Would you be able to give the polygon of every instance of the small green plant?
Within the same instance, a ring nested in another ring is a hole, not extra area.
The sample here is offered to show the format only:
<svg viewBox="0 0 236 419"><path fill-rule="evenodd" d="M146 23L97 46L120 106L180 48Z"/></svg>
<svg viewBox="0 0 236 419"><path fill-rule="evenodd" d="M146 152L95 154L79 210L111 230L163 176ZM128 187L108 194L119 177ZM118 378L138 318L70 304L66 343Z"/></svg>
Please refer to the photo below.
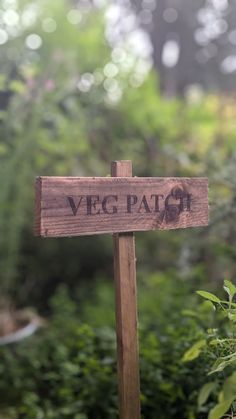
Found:
<svg viewBox="0 0 236 419"><path fill-rule="evenodd" d="M233 370L236 363L236 304L234 300L236 293L236 287L230 280L224 280L224 288L227 295L227 300L222 300L215 295L209 292L203 291L197 291L197 294L206 300L211 305L217 316L218 322L218 328L209 328L206 332L206 337L195 342L185 353L183 357L183 362L188 362L194 360L204 353L209 358L210 364L210 369L207 375L213 377L212 380L204 384L199 393L198 400L199 412L204 405L213 394L217 394L217 403L209 410L208 419L235 418L236 412L236 372Z"/></svg>

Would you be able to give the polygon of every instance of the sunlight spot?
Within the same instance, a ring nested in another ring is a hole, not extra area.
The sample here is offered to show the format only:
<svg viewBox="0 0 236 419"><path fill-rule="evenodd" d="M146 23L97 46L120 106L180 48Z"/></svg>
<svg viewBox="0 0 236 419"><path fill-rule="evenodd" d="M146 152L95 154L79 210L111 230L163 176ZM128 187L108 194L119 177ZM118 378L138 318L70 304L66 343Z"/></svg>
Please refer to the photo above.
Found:
<svg viewBox="0 0 236 419"><path fill-rule="evenodd" d="M15 26L19 21L19 14L15 11L11 9L8 9L3 15L3 20L6 25L11 26Z"/></svg>
<svg viewBox="0 0 236 419"><path fill-rule="evenodd" d="M35 50L41 47L42 43L42 40L40 36L36 34L31 34L28 36L27 37L25 42L27 47L33 50Z"/></svg>
<svg viewBox="0 0 236 419"><path fill-rule="evenodd" d="M115 77L118 73L118 68L114 63L110 62L111 63L106 64L104 68L104 74L105 76L110 78Z"/></svg>
<svg viewBox="0 0 236 419"><path fill-rule="evenodd" d="M51 18L45 18L42 23L42 28L45 32L50 33L54 32L56 30L57 26L57 24L55 20Z"/></svg>
<svg viewBox="0 0 236 419"><path fill-rule="evenodd" d="M93 74L89 73L84 73L81 77L77 85L78 89L83 92L88 92L91 88L94 83L94 78Z"/></svg>
<svg viewBox="0 0 236 419"><path fill-rule="evenodd" d="M223 11L227 9L229 5L228 2L228 0L211 0L213 5L215 8L216 9L220 11Z"/></svg>
<svg viewBox="0 0 236 419"><path fill-rule="evenodd" d="M205 7L206 8L202 8L197 12L197 16L198 22L202 24L202 25L206 25L212 23L216 20L216 15L214 11L212 9Z"/></svg>
<svg viewBox="0 0 236 419"><path fill-rule="evenodd" d="M148 35L145 31L138 29L137 29L128 35L127 42L128 46L130 47L134 54L143 58L151 57L150 56L153 50L153 48L150 42L150 39Z"/></svg>
<svg viewBox="0 0 236 419"><path fill-rule="evenodd" d="M1 45L5 44L8 40L8 35L6 31L2 29L0 29L0 45Z"/></svg>
<svg viewBox="0 0 236 419"><path fill-rule="evenodd" d="M68 20L71 24L76 25L81 22L82 18L82 15L80 11L76 9L72 9L68 12L67 17Z"/></svg>
<svg viewBox="0 0 236 419"><path fill-rule="evenodd" d="M215 39L219 37L222 34L227 31L228 25L226 21L222 19L218 20L216 20L212 23L206 26L204 29L206 36L209 39Z"/></svg>
<svg viewBox="0 0 236 419"><path fill-rule="evenodd" d="M226 74L228 74L232 73L236 71L236 55L230 55L222 61L221 66L221 71Z"/></svg>
<svg viewBox="0 0 236 419"><path fill-rule="evenodd" d="M125 60L126 56L126 52L123 48L117 47L115 48L114 48L111 54L112 59L115 63L119 63Z"/></svg>
<svg viewBox="0 0 236 419"><path fill-rule="evenodd" d="M36 8L32 7L29 7L25 9L22 14L21 17L22 24L26 27L28 27L34 25L37 19L37 12Z"/></svg>
<svg viewBox="0 0 236 419"><path fill-rule="evenodd" d="M106 100L109 104L113 105L117 104L120 100L122 96L122 91L119 86L114 87L114 85L111 89L111 85L107 92L107 96Z"/></svg>
<svg viewBox="0 0 236 419"><path fill-rule="evenodd" d="M108 9L106 13L106 17L109 21L111 24L115 24L118 21L122 14L122 11L120 6L116 4L112 4Z"/></svg>
<svg viewBox="0 0 236 419"><path fill-rule="evenodd" d="M105 90L113 92L116 91L119 86L117 80L109 78L105 79L105 80L103 84L105 89Z"/></svg>
<svg viewBox="0 0 236 419"><path fill-rule="evenodd" d="M180 47L178 42L175 40L170 40L166 41L163 47L162 54L162 62L164 65L165 66L170 68L175 67L179 60L180 51Z"/></svg>
<svg viewBox="0 0 236 419"><path fill-rule="evenodd" d="M123 17L122 22L122 30L123 30L128 33L134 29L135 29L137 21L137 18L135 14L131 13L132 14L129 14L125 17Z"/></svg>
<svg viewBox="0 0 236 419"><path fill-rule="evenodd" d="M123 72L130 72L134 66L135 62L135 57L133 55L129 54L127 54L125 60L124 60L120 63L120 67Z"/></svg>
<svg viewBox="0 0 236 419"><path fill-rule="evenodd" d="M3 0L2 5L3 8L6 9L10 9L8 8L14 9L12 8L17 8L18 4L18 1L14 0Z"/></svg>

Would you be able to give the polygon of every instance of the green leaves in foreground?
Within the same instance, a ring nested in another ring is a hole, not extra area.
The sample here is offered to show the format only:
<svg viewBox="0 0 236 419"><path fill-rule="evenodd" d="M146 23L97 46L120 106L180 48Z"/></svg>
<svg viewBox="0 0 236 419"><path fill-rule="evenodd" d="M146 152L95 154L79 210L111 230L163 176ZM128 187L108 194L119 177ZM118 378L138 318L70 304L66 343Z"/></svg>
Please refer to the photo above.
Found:
<svg viewBox="0 0 236 419"><path fill-rule="evenodd" d="M202 348L206 346L206 340L204 339L202 339L198 341L184 353L182 360L185 362L191 361L195 359L200 355Z"/></svg>
<svg viewBox="0 0 236 419"><path fill-rule="evenodd" d="M215 373L222 372L226 367L236 363L236 352L226 356L217 358L217 359L213 365L209 374L209 375Z"/></svg>
<svg viewBox="0 0 236 419"><path fill-rule="evenodd" d="M205 299L210 301L214 306L218 306L219 311L223 313L223 318L227 320L228 318L228 334L226 338L224 337L213 335L208 335L206 340L202 340L197 342L184 354L183 359L185 361L190 361L196 358L200 355L203 348L212 356L216 359L215 360L208 375L213 374L222 373L226 367L233 366L236 362L236 341L235 337L236 305L233 301L236 294L236 287L230 280L225 280L223 288L227 294L228 300L226 301L220 299L215 295L206 291L197 291L197 294ZM218 395L218 403L209 411L208 419L221 419L231 410L232 415L229 416L233 418L235 413L233 404L236 400L236 372L235 372L223 381L223 385ZM198 407L201 408L207 401L211 394L216 388L216 382L209 382L204 385L199 392L198 401Z"/></svg>
<svg viewBox="0 0 236 419"><path fill-rule="evenodd" d="M212 409L211 410L209 414L208 419L219 419L223 417L229 410L232 404L236 399L236 372L234 372L231 376L226 379L223 385L222 391L220 393L218 399L219 401L217 405Z"/></svg>
<svg viewBox="0 0 236 419"><path fill-rule="evenodd" d="M207 401L210 395L215 388L216 387L216 383L214 382L209 382L205 384L204 384L199 393L198 398L198 407L200 407L204 405Z"/></svg>
<svg viewBox="0 0 236 419"><path fill-rule="evenodd" d="M208 419L221 419L228 411L229 410L231 405L235 399L235 397L231 397L231 398L219 403L212 409L211 410L208 416Z"/></svg>
<svg viewBox="0 0 236 419"><path fill-rule="evenodd" d="M228 295L229 302L224 301L220 300L217 296L212 293L205 291L200 290L196 292L198 295L214 303L221 304L225 304L227 303L231 309L231 305L235 306L235 304L232 304L233 299L236 294L236 287L232 282L228 280L224 280L224 285L223 287L226 292Z"/></svg>
<svg viewBox="0 0 236 419"><path fill-rule="evenodd" d="M203 291L197 291L196 293L202 297L213 302L218 303L219 303L220 305L221 301L218 297L213 294L209 292Z"/></svg>

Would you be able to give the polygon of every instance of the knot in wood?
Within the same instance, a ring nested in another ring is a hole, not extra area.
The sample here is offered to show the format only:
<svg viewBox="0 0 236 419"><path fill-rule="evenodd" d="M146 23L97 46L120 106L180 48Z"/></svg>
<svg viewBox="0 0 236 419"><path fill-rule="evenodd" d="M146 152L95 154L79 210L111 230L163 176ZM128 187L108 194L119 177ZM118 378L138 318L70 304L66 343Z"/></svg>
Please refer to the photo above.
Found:
<svg viewBox="0 0 236 419"><path fill-rule="evenodd" d="M167 209L165 211L165 219L167 223L169 223L178 220L179 216L181 211L180 212L180 207L176 205L169 205Z"/></svg>
<svg viewBox="0 0 236 419"><path fill-rule="evenodd" d="M182 188L181 186L176 186L172 188L171 193L172 197L177 200L183 198L185 194L185 192Z"/></svg>

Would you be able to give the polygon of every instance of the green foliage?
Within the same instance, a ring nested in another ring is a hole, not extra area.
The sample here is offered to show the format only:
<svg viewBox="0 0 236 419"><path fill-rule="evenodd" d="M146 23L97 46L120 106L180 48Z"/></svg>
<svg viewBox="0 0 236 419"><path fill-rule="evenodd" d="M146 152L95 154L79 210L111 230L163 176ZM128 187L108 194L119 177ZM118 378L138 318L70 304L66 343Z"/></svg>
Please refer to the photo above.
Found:
<svg viewBox="0 0 236 419"><path fill-rule="evenodd" d="M197 358L200 354L202 350L206 345L206 341L207 340L203 339L198 341L187 351L186 351L183 357L183 361L185 362L187 361L191 361Z"/></svg>
<svg viewBox="0 0 236 419"><path fill-rule="evenodd" d="M212 301L213 302L220 303L220 299L218 297L211 293L204 291L197 291L197 294L208 300Z"/></svg>
<svg viewBox="0 0 236 419"><path fill-rule="evenodd" d="M30 0L19 2L16 8L21 26L17 34L9 36L8 43L1 45L0 104L0 177L1 181L0 200L0 264L2 293L9 293L20 305L26 305L28 299L41 309L47 309L48 300L59 283L67 280L73 288L80 278L92 278L103 269L102 275L108 275L112 268L112 255L110 242L106 238L71 240L44 242L33 238L34 182L35 175L108 175L111 160L117 159L133 159L134 175L153 176L209 176L211 183L210 191L213 211L212 228L206 231L203 240L201 231L147 233L137 240L138 253L144 268L149 272L158 269L166 271L170 264L192 280L203 279L206 271L209 279L217 282L225 274L234 275L235 239L235 224L233 220L234 176L235 116L232 100L214 95L204 96L200 102L187 102L179 97L171 100L162 97L158 83L158 76L151 71L135 88L132 81L144 63L122 44L123 61L114 61L114 51L105 36L106 28L106 8L87 11L77 6L78 24L73 24L66 18L71 9L70 2L63 0L52 2L38 0L32 5ZM42 46L34 51L25 45L29 34L37 34L42 42ZM115 77L106 77L104 71L107 64L114 64L118 70ZM57 25L56 31L48 32L44 30L49 18ZM30 25L22 25L28 12L33 13ZM186 242L189 253L186 261L179 265L186 252ZM81 85L84 76L90 85L84 89ZM92 263L84 255L90 252ZM115 96L114 92L120 92L120 96Z"/></svg>
<svg viewBox="0 0 236 419"><path fill-rule="evenodd" d="M77 322L74 303L70 300L65 289L60 289L57 298L53 299L54 314L51 325L49 325L37 335L31 339L27 340L12 348L1 348L0 352L1 376L0 383L1 405L4 410L9 406L15 407L15 413L16 417L34 418L39 417L56 418L60 417L87 418L111 418L116 416L117 407L114 374L114 349L115 345L114 334L110 331L96 334L89 326Z"/></svg>
<svg viewBox="0 0 236 419"><path fill-rule="evenodd" d="M117 418L117 402L116 347L115 329L112 325L113 308L110 304L111 295L107 293L106 297L100 292L98 282L92 305L97 308L93 322L90 326L80 320L88 311L90 306L77 308L77 302L69 297L69 289L60 287L51 302L52 317L47 326L35 335L17 344L0 348L0 415L4 412L10 418L31 418L42 417L53 418L64 417L77 418L82 417L90 419ZM141 393L142 415L143 419L154 419L158 418L187 419L191 418L204 419L204 413L197 413L197 402L198 390L204 383L205 364L197 360L194 365L182 362L183 353L194 341L202 336L202 331L195 319L189 316L184 316L179 307L190 310L194 301L185 299L189 292L187 284L181 283L182 292L176 298L176 290L171 284L171 276L155 275L141 279L140 290L146 303L141 306L139 335L140 345ZM162 295L167 295L171 310L165 306ZM149 300L153 302L149 308L147 304ZM107 316L105 320L103 313L106 309ZM208 315L206 311L204 316L205 322ZM103 326L100 319L104 319Z"/></svg>
<svg viewBox="0 0 236 419"><path fill-rule="evenodd" d="M216 383L214 382L209 382L205 384L204 384L199 393L198 398L198 407L201 408L207 401L210 395L215 388L216 387ZM185 358L184 360L186 360Z"/></svg>
<svg viewBox="0 0 236 419"><path fill-rule="evenodd" d="M145 418L187 418L191 417L204 418L205 413L209 407L208 403L198 412L197 402L198 392L205 382L205 372L209 362L207 358L204 362L197 359L194 365L182 362L183 353L197 340L205 338L204 330L202 325L211 321L212 311L212 305L207 302L198 307L196 305L196 299L190 292L190 284L179 277L172 271L165 274L161 273L149 275L139 274L138 283L138 302L140 337L140 357L141 371L142 409ZM93 294L91 299L85 298L81 308L80 318L88 320L96 329L108 324L114 328L114 287L112 283L105 283L100 279L93 288ZM210 406L213 400L209 400Z"/></svg>
<svg viewBox="0 0 236 419"><path fill-rule="evenodd" d="M233 301L236 291L235 285L230 280L225 280L223 289L227 292L228 300L226 301L219 298L213 294L205 291L197 291L198 295L211 302L213 308L221 319L221 321L227 322L223 329L208 329L205 340L199 340L189 349L185 353L182 361L187 362L197 358L204 352L213 360L208 375L225 372L226 367L228 375L223 377L223 384L222 377L206 384L200 390L198 401L199 407L203 406L208 399L211 393L216 387L217 381L222 383L218 390L218 403L209 411L208 419L217 419L221 418L228 412L230 407L232 415L235 413L233 404L236 400L236 373L231 371L235 366L236 360L235 315L235 309L236 305ZM226 332L226 337L222 338L221 334Z"/></svg>

